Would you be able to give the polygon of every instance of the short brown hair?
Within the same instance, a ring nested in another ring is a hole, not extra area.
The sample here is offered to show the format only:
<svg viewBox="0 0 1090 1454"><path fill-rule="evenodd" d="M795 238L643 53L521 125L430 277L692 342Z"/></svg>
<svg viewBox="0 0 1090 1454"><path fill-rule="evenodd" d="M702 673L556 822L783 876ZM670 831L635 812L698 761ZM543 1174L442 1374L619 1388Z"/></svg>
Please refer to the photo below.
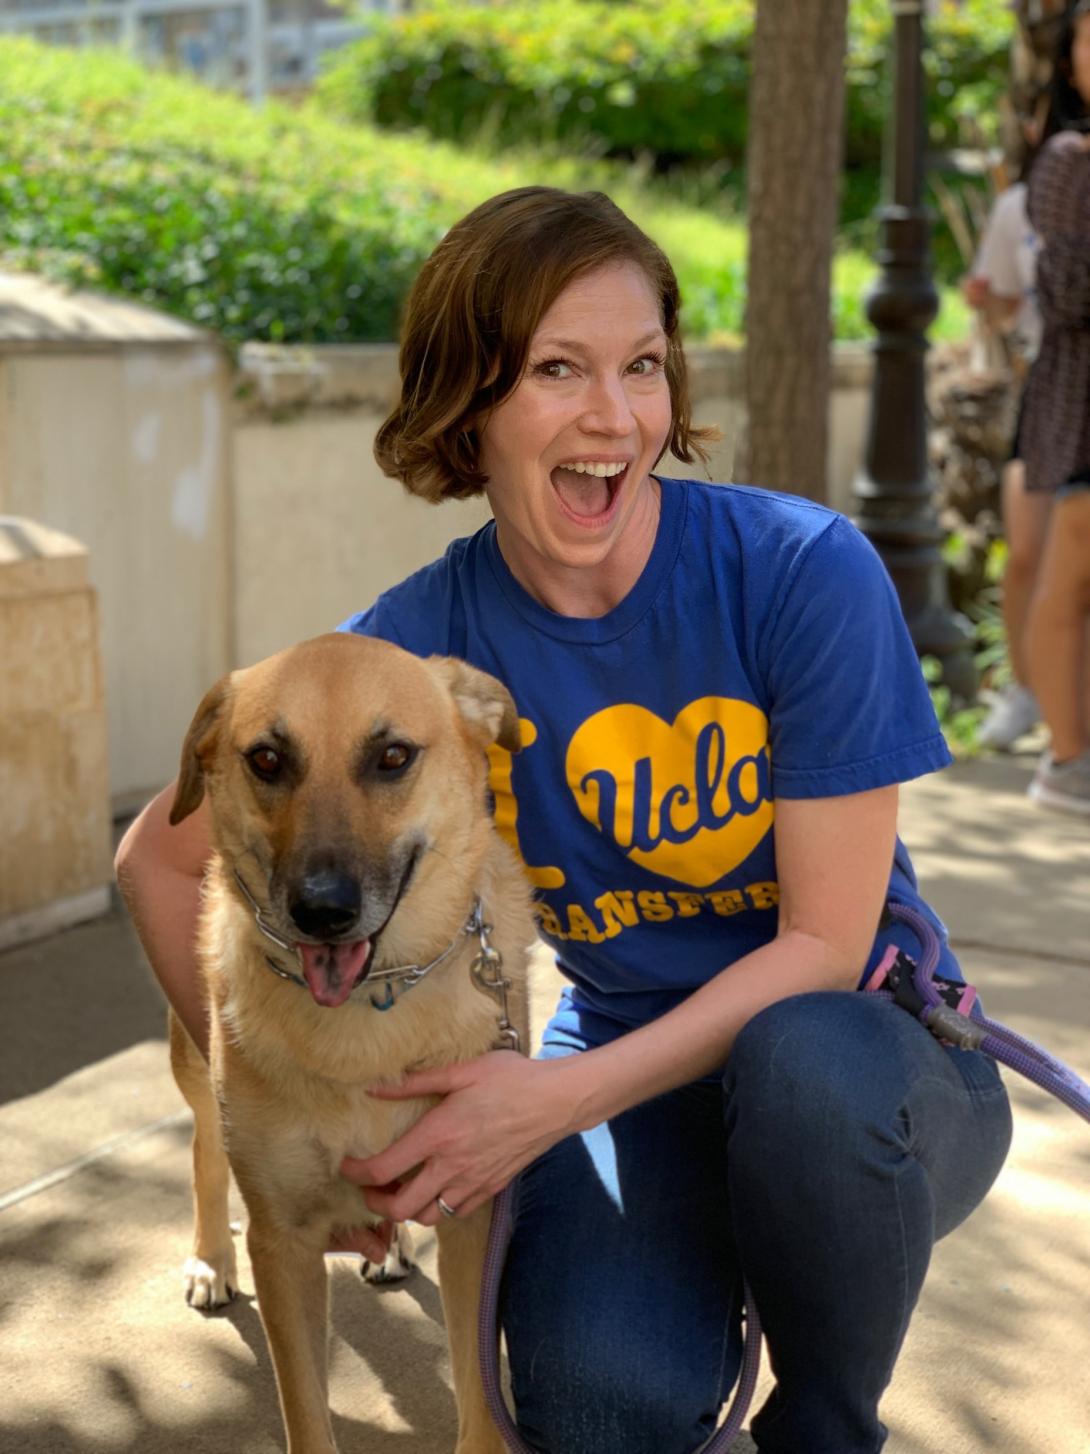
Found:
<svg viewBox="0 0 1090 1454"><path fill-rule="evenodd" d="M533 336L549 307L575 278L606 264L629 261L641 267L658 299L668 344L665 368L673 410L669 447L680 460L692 462L694 452L707 461L700 441L716 437L716 431L692 426L686 366L678 326L680 299L676 277L666 255L607 196L598 192L576 193L538 186L513 189L484 202L453 226L426 261L407 299L400 354L401 397L379 430L373 451L385 475L400 479L410 492L434 502L480 494L488 478L481 469L476 420L510 396L522 377Z"/></svg>

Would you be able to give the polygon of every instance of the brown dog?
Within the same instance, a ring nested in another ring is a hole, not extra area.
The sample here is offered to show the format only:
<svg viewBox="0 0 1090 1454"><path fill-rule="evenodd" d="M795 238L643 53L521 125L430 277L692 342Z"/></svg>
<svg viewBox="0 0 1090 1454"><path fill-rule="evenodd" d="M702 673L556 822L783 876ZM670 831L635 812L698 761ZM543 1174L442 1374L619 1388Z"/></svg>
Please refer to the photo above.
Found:
<svg viewBox="0 0 1090 1454"><path fill-rule="evenodd" d="M421 660L385 642L343 634L319 637L223 679L206 694L187 734L171 822L180 822L209 794L215 853L206 882L200 952L211 1018L210 1068L172 1014L171 1059L179 1086L194 1111L195 1242L187 1273L187 1296L196 1306L215 1306L231 1297L237 1280L227 1212L228 1161L249 1213L248 1243L258 1301L277 1377L290 1454L336 1454L327 1398L327 1288L323 1255L334 1229L370 1220L358 1189L338 1174L343 1155L374 1155L406 1131L433 1101L386 1101L367 1096L369 1086L397 1081L406 1071L474 1058L497 1041L497 1002L475 985L469 972L482 941L465 927L479 901L525 1019L524 960L533 932L522 869L493 829L486 794L486 749L493 741L517 751L518 723L513 701L498 681L454 659ZM478 1291L489 1218L487 1206L464 1218L444 1219L438 1229L441 1291L451 1346L459 1420L457 1454L492 1454L503 1449L483 1402L475 1338ZM423 977L383 977L390 968L428 965L449 950Z"/></svg>

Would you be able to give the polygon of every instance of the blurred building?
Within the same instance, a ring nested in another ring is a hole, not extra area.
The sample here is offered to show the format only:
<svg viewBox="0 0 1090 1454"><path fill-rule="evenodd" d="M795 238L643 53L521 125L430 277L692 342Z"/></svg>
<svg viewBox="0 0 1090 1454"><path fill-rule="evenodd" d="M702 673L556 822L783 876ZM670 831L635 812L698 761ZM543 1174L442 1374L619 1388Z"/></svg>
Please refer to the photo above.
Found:
<svg viewBox="0 0 1090 1454"><path fill-rule="evenodd" d="M318 73L323 55L366 33L369 15L392 13L411 8L407 0L357 0L352 9L322 0L0 0L0 33L27 33L44 42L71 47L118 45L149 63L189 71L208 84L239 90L258 100L267 94L306 90Z"/></svg>

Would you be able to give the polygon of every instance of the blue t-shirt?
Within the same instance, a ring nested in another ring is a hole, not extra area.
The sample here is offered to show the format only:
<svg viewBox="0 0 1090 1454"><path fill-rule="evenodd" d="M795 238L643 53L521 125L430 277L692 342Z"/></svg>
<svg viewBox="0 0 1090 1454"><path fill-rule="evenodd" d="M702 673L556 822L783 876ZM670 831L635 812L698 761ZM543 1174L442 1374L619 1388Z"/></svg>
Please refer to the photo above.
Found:
<svg viewBox="0 0 1090 1454"><path fill-rule="evenodd" d="M539 925L570 982L546 1034L546 1043L593 1046L658 1016L727 966L776 936L778 891L772 829L776 798L813 798L853 793L904 781L950 761L891 582L870 543L842 516L803 499L752 488L662 479L660 520L651 556L631 592L607 615L591 619L560 617L530 596L505 566L492 522L344 623L342 629L383 637L416 653L458 656L500 679L515 697L524 747L516 756L494 747L490 775L497 827L517 850L536 889ZM889 893L927 916L944 944L938 972L959 977L942 925L920 898L908 853L898 840ZM863 979L892 940L919 956L912 932L893 925L880 931Z"/></svg>

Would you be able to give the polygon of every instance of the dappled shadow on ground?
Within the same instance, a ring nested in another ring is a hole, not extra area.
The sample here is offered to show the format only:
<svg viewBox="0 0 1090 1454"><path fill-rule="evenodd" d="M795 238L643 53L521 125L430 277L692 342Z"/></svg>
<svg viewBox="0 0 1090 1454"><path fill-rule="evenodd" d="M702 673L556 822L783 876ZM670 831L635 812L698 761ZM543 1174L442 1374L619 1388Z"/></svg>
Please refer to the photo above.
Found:
<svg viewBox="0 0 1090 1454"><path fill-rule="evenodd" d="M6 1027L5 1052L0 1059L0 1103L32 1095L66 1076L140 1042L165 1036L166 1003L146 965L132 926L124 912L117 910L94 922L0 953L0 1023Z"/></svg>
<svg viewBox="0 0 1090 1454"><path fill-rule="evenodd" d="M241 1293L233 1304L207 1316L184 1307L178 1273L188 1245L188 1161L185 1127L170 1127L130 1153L90 1167L73 1181L9 1210L0 1222L4 1317L0 1329L5 1365L22 1396L0 1405L0 1450L5 1454L252 1454L273 1454L284 1447L274 1377L253 1292L243 1238L239 1241ZM439 1293L434 1276L434 1246L424 1234L421 1267L405 1284L379 1289L363 1283L354 1261L338 1258L330 1262L333 1425L343 1454L442 1454L455 1446L456 1419ZM734 1445L738 1454L753 1454L745 1436Z"/></svg>
<svg viewBox="0 0 1090 1454"><path fill-rule="evenodd" d="M896 1447L905 1454L932 1454L936 1448L976 1451L1031 1448L1079 1454L1090 1448L1090 1328L1084 1316L1090 1280L1090 1126L1053 1097L1011 1070L1004 1070L1015 1117L1015 1140L1008 1163L983 1206L936 1248L929 1276L889 1398ZM1049 1049L1085 1079L1090 1077L1090 966L971 949L962 954L966 974L981 990L989 1014Z"/></svg>
<svg viewBox="0 0 1090 1454"><path fill-rule="evenodd" d="M208 1413L196 1388L191 1413L177 1422L157 1417L154 1408L128 1375L127 1365L104 1362L99 1365L99 1399L109 1398L128 1422L131 1432L119 1438L114 1434L100 1436L78 1430L56 1415L34 1420L30 1425L18 1426L0 1418L0 1448L7 1454L121 1454L263 1454L274 1454L284 1446L275 1400L259 1407L247 1382L222 1354L221 1372L238 1380L239 1394L236 1408ZM334 1429L342 1454L438 1454L453 1447L453 1436L425 1434L413 1427L391 1432L352 1418L334 1417Z"/></svg>
<svg viewBox="0 0 1090 1454"><path fill-rule="evenodd" d="M254 1297L244 1238L239 1243L241 1293L229 1307L207 1316L185 1307L179 1274L189 1243L189 1165L187 1128L166 1127L142 1144L89 1167L72 1180L9 1208L0 1220L0 1350L16 1395L0 1401L0 1451L70 1454L271 1454L284 1447L274 1377ZM438 1291L430 1273L419 1270L402 1289L377 1290L361 1280L356 1262L337 1258L330 1263L333 1420L343 1454L396 1454L453 1449L456 1421Z"/></svg>
<svg viewBox="0 0 1090 1454"><path fill-rule="evenodd" d="M188 1126L161 1127L137 1147L96 1162L62 1185L11 1208L0 1219L0 1365L13 1392L0 1401L0 1454L274 1454L283 1447L274 1379L243 1255L242 1296L224 1312L206 1318L183 1307L178 1272L188 1246L189 1179ZM1016 1147L1010 1164L984 1207L940 1246L884 1410L898 1454L924 1454L1048 1449L1050 1454L1085 1454L1090 1444L1090 1336L1084 1316L1090 1281L1090 1129L1042 1092L1008 1076L1016 1109ZM1009 766L976 763L955 768L995 796L992 823L967 810L936 781L927 785L908 837L924 881L965 949L963 961L992 1015L1042 1043L1090 1079L1090 954L1069 926L1086 922L1086 826L1061 820L1046 834L1016 832L1036 812L1012 790ZM396 1290L369 1288L344 1261L331 1269L332 1403L342 1454L439 1454L454 1447L455 1420L438 1292L427 1256L424 1269ZM162 1034L163 1007L127 921L115 917L0 957L0 1022L19 1027L14 1058L0 1065L0 1097L25 1096L122 1048ZM753 1444L743 1435L735 1454L752 1454Z"/></svg>
<svg viewBox="0 0 1090 1454"><path fill-rule="evenodd" d="M174 1363L159 1336L150 1350L146 1339L118 1337L105 1316L100 1338L90 1329L84 1356L74 1368L57 1367L45 1405L23 1423L0 1414L0 1450L61 1454L179 1454L270 1454L284 1445L273 1373L254 1298L242 1293L231 1306L212 1315L184 1312L191 1323L181 1367ZM453 1448L456 1429L453 1398L442 1375L444 1351L426 1323L376 1316L379 1297L361 1282L353 1297L338 1296L337 1332L350 1346L334 1349L338 1362L365 1365L333 1376L334 1425L343 1454L389 1454ZM357 1413L354 1404L373 1409L383 1406L374 1419ZM371 1386L357 1399L351 1380ZM88 1294L93 1296L101 1274L95 1268ZM88 1428L88 1408L95 1410L94 1428ZM173 1312L164 1312L164 1322L176 1322ZM206 1340L198 1356L192 1350Z"/></svg>
<svg viewBox="0 0 1090 1454"><path fill-rule="evenodd" d="M903 835L914 859L924 893L948 922L954 940L983 944L1035 956L1057 956L1080 960L1090 969L1090 910L1086 892L1090 879L1090 838L1085 820L1040 809L1025 796L1033 764L983 759L965 762L905 788L906 812L902 814Z"/></svg>
<svg viewBox="0 0 1090 1454"><path fill-rule="evenodd" d="M185 1129L177 1126L158 1134L159 1151L94 1165L72 1183L22 1206L19 1222L0 1221L4 1293L3 1346L14 1353L31 1345L39 1355L30 1365L4 1360L17 1383L34 1379L34 1398L15 1415L0 1412L0 1451L15 1454L273 1454L283 1447L274 1381L243 1252L243 1293L229 1308L207 1318L183 1307L177 1272L188 1242L188 1162ZM1077 1121L1031 1087L1014 1087L1022 1144L985 1207L941 1245L886 1410L900 1454L933 1454L937 1448L980 1451L1040 1447L1009 1438L1009 1419L1067 1386L1066 1430L1049 1448L1079 1454L1089 1446L1090 1337L1081 1314L1090 1280L1090 1233L1071 1193L1090 1184L1090 1140L1057 1137ZM400 1287L381 1290L362 1284L352 1263L338 1259L331 1267L332 1404L342 1454L439 1454L454 1447L455 1419L438 1290L429 1266ZM753 1445L743 1437L735 1454L752 1454Z"/></svg>
<svg viewBox="0 0 1090 1454"><path fill-rule="evenodd" d="M894 1430L893 1445L904 1454L933 1454L937 1448L980 1450L1046 1449L1081 1454L1090 1446L1090 1337L1083 1312L1090 1283L1090 1244L1084 1234L1067 1241L1044 1206L1033 1216L1012 1216L999 1195L939 1248L884 1411Z"/></svg>

